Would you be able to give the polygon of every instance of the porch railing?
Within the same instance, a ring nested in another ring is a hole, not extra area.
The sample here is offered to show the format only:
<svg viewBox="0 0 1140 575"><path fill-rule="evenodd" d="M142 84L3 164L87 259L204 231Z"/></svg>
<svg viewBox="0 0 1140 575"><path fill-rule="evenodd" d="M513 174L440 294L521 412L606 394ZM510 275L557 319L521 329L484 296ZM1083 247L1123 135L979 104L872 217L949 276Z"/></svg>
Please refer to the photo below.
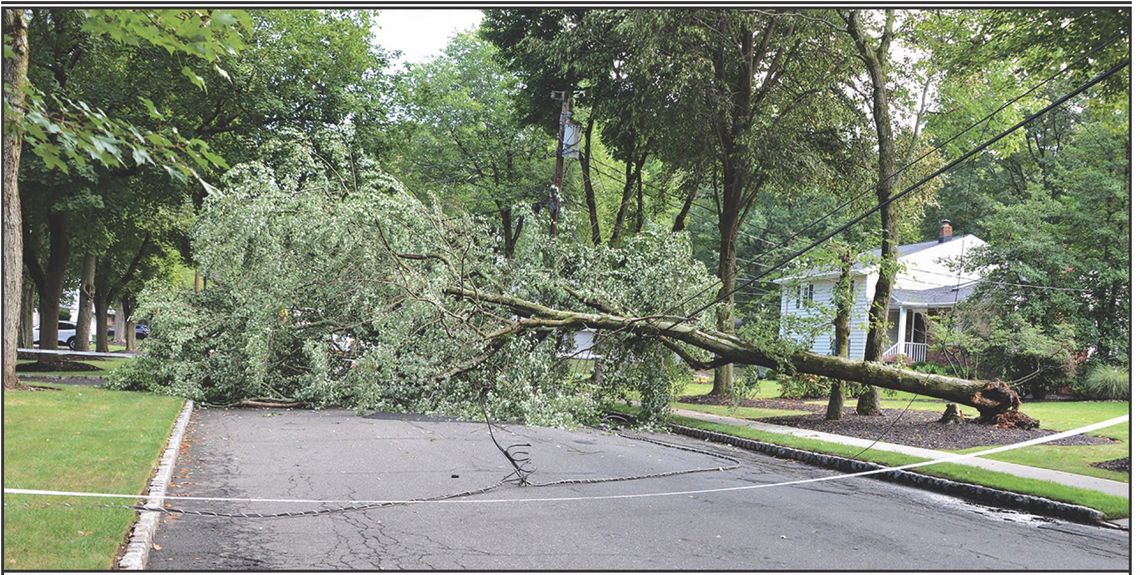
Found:
<svg viewBox="0 0 1140 575"><path fill-rule="evenodd" d="M928 344L923 343L909 342L904 342L900 348L900 344L896 343L886 349L882 355L882 359L892 359L901 353L906 356L910 362L926 362Z"/></svg>

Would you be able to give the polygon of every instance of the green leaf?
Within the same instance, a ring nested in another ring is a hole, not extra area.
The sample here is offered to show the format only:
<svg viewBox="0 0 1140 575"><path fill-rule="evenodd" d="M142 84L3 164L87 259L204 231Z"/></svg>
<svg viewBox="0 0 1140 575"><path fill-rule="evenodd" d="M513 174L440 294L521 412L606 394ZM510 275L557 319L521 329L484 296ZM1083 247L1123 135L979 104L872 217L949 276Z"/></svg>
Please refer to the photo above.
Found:
<svg viewBox="0 0 1140 575"><path fill-rule="evenodd" d="M153 101L147 98L139 96L139 98L144 104L147 108L148 113L152 119L160 121L166 120L165 119L164 115L159 112Z"/></svg>
<svg viewBox="0 0 1140 575"><path fill-rule="evenodd" d="M44 161L45 166L50 169L57 169L69 175L69 169L67 165L60 156L60 149L54 145L49 143L45 143L33 147L33 152Z"/></svg>
<svg viewBox="0 0 1140 575"><path fill-rule="evenodd" d="M136 165L150 164L154 163L148 152L144 148L135 146L132 149L132 158Z"/></svg>
<svg viewBox="0 0 1140 575"><path fill-rule="evenodd" d="M211 17L210 25L216 25L220 27L228 27L238 22L237 18L233 13L218 10L212 12Z"/></svg>
<svg viewBox="0 0 1140 575"><path fill-rule="evenodd" d="M204 79L187 66L182 66L181 73L189 79L192 83L203 91L207 91Z"/></svg>
<svg viewBox="0 0 1140 575"><path fill-rule="evenodd" d="M221 76L228 81L232 83L232 79L227 71L216 64L214 64L214 68L217 73Z"/></svg>

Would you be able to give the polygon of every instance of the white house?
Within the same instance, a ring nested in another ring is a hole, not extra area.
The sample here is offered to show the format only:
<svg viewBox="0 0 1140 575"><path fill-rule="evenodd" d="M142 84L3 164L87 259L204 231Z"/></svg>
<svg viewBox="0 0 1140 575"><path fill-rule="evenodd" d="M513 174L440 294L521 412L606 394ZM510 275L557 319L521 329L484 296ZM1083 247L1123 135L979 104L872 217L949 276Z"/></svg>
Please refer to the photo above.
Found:
<svg viewBox="0 0 1140 575"><path fill-rule="evenodd" d="M890 339L882 358L889 360L902 354L911 362L927 361L927 319L948 310L971 295L980 276L955 270L954 263L973 249L986 243L973 235L954 237L950 222L943 220L936 240L899 246L899 260L901 267L892 290L888 316ZM782 333L786 336L810 345L812 352L824 355L834 355L834 307L832 296L839 274L838 269L822 268L774 280L784 287L781 302ZM857 263L852 270L854 302L850 317L849 359L863 360L867 336L869 307L879 276L878 264ZM878 249L865 255L878 254ZM859 257L862 262L871 258Z"/></svg>

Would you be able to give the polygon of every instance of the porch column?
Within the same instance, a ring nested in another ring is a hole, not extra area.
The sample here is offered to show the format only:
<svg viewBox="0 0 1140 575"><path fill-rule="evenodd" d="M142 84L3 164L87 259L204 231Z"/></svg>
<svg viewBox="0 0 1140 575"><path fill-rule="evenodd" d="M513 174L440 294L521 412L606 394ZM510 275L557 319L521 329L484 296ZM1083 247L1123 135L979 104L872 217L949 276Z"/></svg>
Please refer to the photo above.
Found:
<svg viewBox="0 0 1140 575"><path fill-rule="evenodd" d="M896 354L905 354L906 350L905 345L906 341L907 317L907 308L900 306L899 310L898 331L898 345Z"/></svg>

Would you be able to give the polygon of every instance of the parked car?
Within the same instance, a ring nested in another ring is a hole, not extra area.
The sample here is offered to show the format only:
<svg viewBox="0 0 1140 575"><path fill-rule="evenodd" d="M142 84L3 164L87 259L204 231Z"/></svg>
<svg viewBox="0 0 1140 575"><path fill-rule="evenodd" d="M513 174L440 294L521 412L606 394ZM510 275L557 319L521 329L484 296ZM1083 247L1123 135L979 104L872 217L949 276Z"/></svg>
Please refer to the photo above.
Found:
<svg viewBox="0 0 1140 575"><path fill-rule="evenodd" d="M144 324L135 324L135 334L136 340L141 340L146 338L150 334L150 329L148 325ZM114 338L115 333L114 327L108 329L108 337Z"/></svg>
<svg viewBox="0 0 1140 575"><path fill-rule="evenodd" d="M66 345L69 349L74 350L77 348L77 328L76 323L61 321L57 325L58 331L57 335L58 345ZM39 345L40 341L40 327L36 325L33 329L33 345Z"/></svg>

